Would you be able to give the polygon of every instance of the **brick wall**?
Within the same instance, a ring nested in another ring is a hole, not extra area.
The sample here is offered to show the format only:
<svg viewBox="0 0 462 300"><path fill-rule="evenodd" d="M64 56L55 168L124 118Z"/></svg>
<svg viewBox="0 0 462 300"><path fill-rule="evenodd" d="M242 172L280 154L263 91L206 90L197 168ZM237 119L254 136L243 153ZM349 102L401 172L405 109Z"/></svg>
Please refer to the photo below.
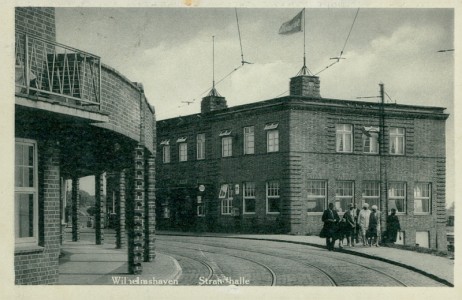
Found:
<svg viewBox="0 0 462 300"><path fill-rule="evenodd" d="M143 128L142 133L142 143L150 152L154 154L155 152L155 114L153 110L146 101L142 101L142 107L143 115L142 124L141 124Z"/></svg>
<svg viewBox="0 0 462 300"><path fill-rule="evenodd" d="M29 250L18 248L15 249L15 280L16 284L50 284L57 283L58 277L58 259L60 251L60 191L59 150L55 140L43 140L38 142L39 180L39 240L38 247Z"/></svg>
<svg viewBox="0 0 462 300"><path fill-rule="evenodd" d="M207 210L206 217L197 217L193 211L195 222L190 229L199 228L215 231L227 231L280 232L287 231L288 199L283 170L287 168L283 158L289 150L288 121L288 112L284 110L263 110L257 113L253 112L226 115L216 118L199 117L197 115L157 122L157 147L158 154L156 164L158 196L157 214L160 227L174 226L173 221L162 219L161 204L169 194L164 193L168 188L182 186L189 190L182 197L189 197L193 203L193 209L195 204L198 184L203 184L207 187L204 198L207 202ZM221 202L218 198L220 185L225 183L240 184L240 194L233 197L233 207L238 208L240 212L240 217L221 214ZM280 182L282 210L279 215L266 214L266 181L275 180ZM256 188L256 213L242 215L242 190L244 182L255 182ZM279 153L267 153L267 137L264 128L267 123L278 123L279 137ZM244 135L244 127L254 126L255 148L255 154L249 155L243 155ZM232 142L232 157L222 158L222 148L220 133L224 130L231 130ZM204 132L206 141L206 160L197 160L196 143L196 135ZM179 162L179 150L176 142L179 137L185 137L188 145L188 162ZM171 163L166 164L162 163L162 146L160 142L165 140L170 140L171 158Z"/></svg>
<svg viewBox="0 0 462 300"><path fill-rule="evenodd" d="M102 72L102 87L101 112L109 114L109 122L112 126L112 130L117 131L132 138L136 138L138 142L140 138L140 122L141 118L140 109L140 100L142 96L139 89L133 84L113 69L103 65Z"/></svg>
<svg viewBox="0 0 462 300"><path fill-rule="evenodd" d="M35 35L48 40L56 41L55 11L55 9L51 7L17 7L15 10L15 29L26 33Z"/></svg>
<svg viewBox="0 0 462 300"><path fill-rule="evenodd" d="M295 190L294 194L299 194L301 201L294 203L296 212L301 207L301 216L293 218L291 231L295 233L310 234L318 234L322 226L321 219L322 213L308 213L305 199L307 199L306 182L310 180L325 180L327 184L328 202L334 201L336 190L336 182L340 180L354 181L354 201L360 205L362 198L363 181L380 181L380 160L379 155L363 154L361 126L378 126L378 117L358 114L337 112L332 113L304 110L296 110L291 113L290 121L291 155L302 172L292 172L293 181L291 187ZM445 202L444 198L445 180L444 120L431 118L413 118L408 115L402 118L392 117L386 119L385 142L385 152L389 153L389 127L404 127L406 132L405 143L405 156L387 156L387 176L388 182L397 181L406 183L406 213L399 216L402 228L405 232L407 244L411 245L415 243L416 231L430 231L430 246L434 248L445 249L443 225ZM431 196L432 202L431 215L418 215L414 213L414 187L416 182L430 183L432 188ZM353 124L353 153L336 153L336 135L335 124Z"/></svg>
<svg viewBox="0 0 462 300"><path fill-rule="evenodd" d="M290 232L298 234L318 234L322 226L320 213L307 213L307 198L306 181L311 180L325 180L327 184L328 201L334 201L336 191L336 182L340 180L352 181L354 185L354 200L361 204L364 181L380 180L380 159L378 155L363 153L361 127L379 125L378 111L371 104L351 103L318 99L312 106L303 104L302 100L283 99L279 104L274 100L264 101L265 105L250 104L247 110L239 107L204 116L194 115L158 122L158 141L170 140L171 163L163 164L161 154L157 158L158 196L159 203L167 199L171 202L180 199L196 197L198 184L204 184L211 191L203 195L209 199L207 217L197 218L193 210L191 216L198 221L186 230L201 230L275 232ZM432 117L418 115L414 109L404 108L407 112L397 112L395 106L386 117L385 148L389 152L389 127L404 127L406 133L405 156L389 156L387 166L388 180L406 182L406 199L407 213L399 216L405 231L407 244L415 243L415 232L429 230L431 247L445 248L442 226L444 217L444 183L445 179L444 152L444 115ZM256 213L252 215L242 215L242 195L234 195L233 206L239 209L241 213L239 217L221 215L218 195L221 183L239 184L242 190L242 182L251 181L256 183ZM432 185L432 213L428 215L414 215L414 187L416 182L426 182ZM281 215L266 215L266 181L274 179L281 181ZM353 124L353 153L336 153L336 124ZM266 140L265 123L279 122L280 149L278 153L266 154ZM243 127L255 125L255 155L243 155ZM233 157L221 158L221 142L220 131L231 130L233 141ZM197 133L206 133L206 160L196 161L196 137ZM176 142L179 137L185 138L188 145L188 162L178 162L179 150ZM171 219L161 219L161 204L157 210L160 227L168 228L175 225ZM207 218L212 219L213 228L201 225L207 222ZM162 155L162 145L158 144L158 150ZM428 146L430 140L435 143ZM178 210L186 209L180 206ZM438 114L441 110L432 113Z"/></svg>

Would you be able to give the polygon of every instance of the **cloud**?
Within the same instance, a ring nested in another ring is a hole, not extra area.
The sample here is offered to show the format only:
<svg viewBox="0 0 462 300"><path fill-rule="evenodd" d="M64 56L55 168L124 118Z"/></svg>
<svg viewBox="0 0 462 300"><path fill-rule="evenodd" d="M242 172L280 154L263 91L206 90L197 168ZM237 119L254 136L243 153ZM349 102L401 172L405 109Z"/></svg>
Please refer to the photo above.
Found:
<svg viewBox="0 0 462 300"><path fill-rule="evenodd" d="M453 94L452 90L453 82L453 61L449 57L445 57L436 52L439 48L441 36L445 33L440 27L414 27L407 24L397 29L391 36L380 36L370 42L370 46L364 49L359 49L346 53L347 59L336 65L321 78L321 86L325 96L336 98L355 98L359 96L370 96L377 95L378 88L377 84L383 82L389 92L397 102L402 104L431 105L438 103L447 106L451 105Z"/></svg>

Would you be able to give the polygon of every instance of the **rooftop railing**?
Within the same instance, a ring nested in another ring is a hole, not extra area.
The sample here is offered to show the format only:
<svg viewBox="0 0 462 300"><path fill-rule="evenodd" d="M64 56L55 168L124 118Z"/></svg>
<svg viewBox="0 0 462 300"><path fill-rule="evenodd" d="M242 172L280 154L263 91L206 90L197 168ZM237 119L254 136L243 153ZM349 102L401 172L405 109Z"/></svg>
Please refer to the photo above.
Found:
<svg viewBox="0 0 462 300"><path fill-rule="evenodd" d="M31 95L43 98L66 103L70 105L87 107L93 110L99 110L101 101L101 61L100 57L68 46L44 39L21 32L16 32L15 55L15 88L16 94Z"/></svg>

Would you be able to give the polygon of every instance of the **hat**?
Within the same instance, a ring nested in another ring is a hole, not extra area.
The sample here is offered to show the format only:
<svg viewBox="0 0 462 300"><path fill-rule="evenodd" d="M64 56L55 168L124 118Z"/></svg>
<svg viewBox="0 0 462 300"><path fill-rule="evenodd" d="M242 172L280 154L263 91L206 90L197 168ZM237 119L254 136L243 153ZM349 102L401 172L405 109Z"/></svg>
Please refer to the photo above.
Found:
<svg viewBox="0 0 462 300"><path fill-rule="evenodd" d="M375 205L373 205L372 208L373 210L377 210L377 206Z"/></svg>
<svg viewBox="0 0 462 300"><path fill-rule="evenodd" d="M349 206L349 208L354 208L354 204L352 203L350 203Z"/></svg>
<svg viewBox="0 0 462 300"><path fill-rule="evenodd" d="M363 206L363 208L368 208L369 206L369 204L368 203L364 203Z"/></svg>

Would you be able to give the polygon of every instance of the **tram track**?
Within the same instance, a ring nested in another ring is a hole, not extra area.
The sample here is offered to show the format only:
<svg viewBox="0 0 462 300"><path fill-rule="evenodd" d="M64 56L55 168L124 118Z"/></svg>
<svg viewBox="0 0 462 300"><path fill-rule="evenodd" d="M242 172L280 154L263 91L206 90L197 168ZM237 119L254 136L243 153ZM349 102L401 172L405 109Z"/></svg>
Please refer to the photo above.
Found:
<svg viewBox="0 0 462 300"><path fill-rule="evenodd" d="M396 277L376 268L359 263L336 257L326 253L328 255L323 255L312 253L310 255L323 258L327 257L331 259L370 270L386 278L390 281L393 282L399 286L408 286L406 283ZM246 248L238 248L227 245L225 247L218 242L206 242L202 243L190 242L185 242L173 240L164 240L167 242L173 242L199 245L219 248L223 248L260 254L271 256L275 256L276 254L262 251L257 251ZM284 254L283 258L291 260L295 262L303 264L316 269L330 279L333 285L339 285L335 278L335 274L332 274L332 271L305 261L295 258L289 254L289 256L285 255ZM297 251L289 249L284 249L284 251L295 252L293 253L300 254ZM412 272L412 269L407 271Z"/></svg>
<svg viewBox="0 0 462 300"><path fill-rule="evenodd" d="M187 249L206 252L209 253L213 253L219 255L225 255L245 260L252 262L264 268L270 272L272 276L271 286L275 286L277 283L277 277L276 273L272 269L272 268L265 264L249 258L231 254L227 253L222 253L214 251L207 250L187 247L182 246L182 249ZM331 286L336 286L338 285L335 279L324 270L312 264L305 262L284 257L284 259L295 261L302 264L310 267L316 270L326 277L329 282ZM226 249L231 249L240 251L244 252L248 252L262 254L272 257L274 257L274 254L260 252L249 250L226 246ZM200 245L205 246L219 248L223 247L206 244L195 243L191 242L171 241L172 242L190 244Z"/></svg>
<svg viewBox="0 0 462 300"><path fill-rule="evenodd" d="M265 264L249 258L231 254L226 253L225 255L243 260L250 262L254 264L258 265L263 268L270 274L271 278L271 286L275 286L277 283L277 278L276 274L269 266ZM208 262L206 262L199 260L195 258L191 258L190 256L186 256L183 254L179 255L178 253L178 256L188 257L188 258L200 261L204 264L208 266L211 271L210 276L209 274L208 280L212 279L213 275L218 275L213 270L213 269ZM223 253L220 253L215 251L205 250L200 248L182 247L181 248L181 249L185 249L197 251L219 255L223 255ZM195 244L200 245L202 244L192 243L190 244ZM176 253L172 255L177 255ZM208 246L210 245L206 245L204 246Z"/></svg>
<svg viewBox="0 0 462 300"><path fill-rule="evenodd" d="M215 273L211 265L207 262L201 259L183 254L173 253L169 252L168 255L170 255L174 257L176 259L181 261L185 259L197 262L206 268L208 272L209 273L204 276L207 280L211 280L215 274ZM166 254L168 253L162 252L160 252ZM183 259L179 259L180 256Z"/></svg>

